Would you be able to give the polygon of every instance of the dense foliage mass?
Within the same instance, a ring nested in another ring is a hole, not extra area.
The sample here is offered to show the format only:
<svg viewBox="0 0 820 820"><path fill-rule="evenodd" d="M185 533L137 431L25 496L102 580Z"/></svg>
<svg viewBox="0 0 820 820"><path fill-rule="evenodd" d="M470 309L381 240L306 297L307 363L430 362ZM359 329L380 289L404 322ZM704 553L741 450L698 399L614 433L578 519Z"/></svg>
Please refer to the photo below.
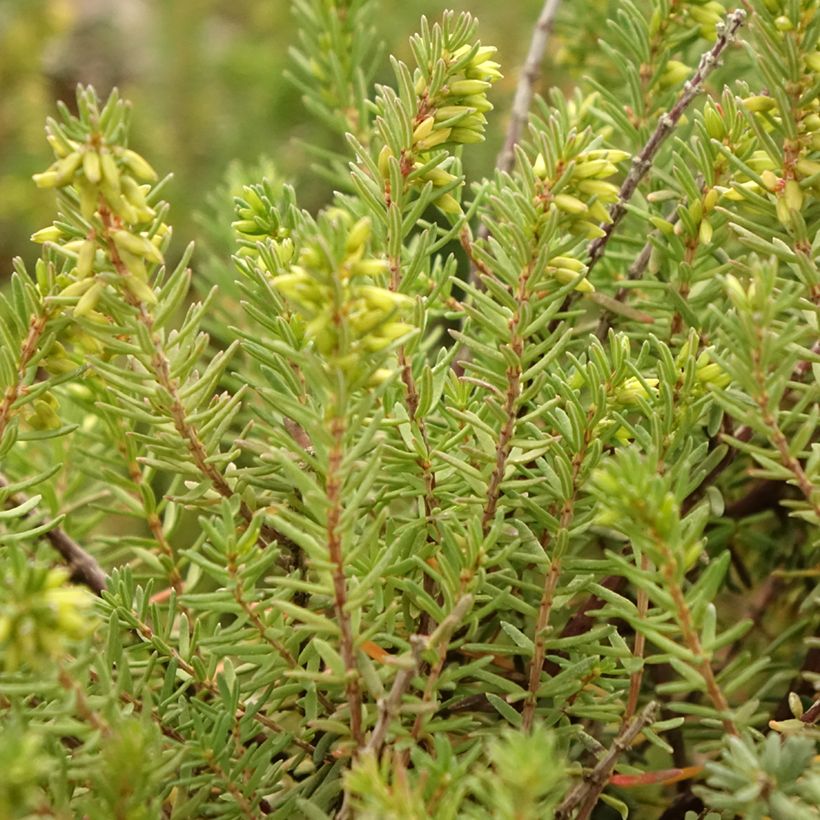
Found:
<svg viewBox="0 0 820 820"><path fill-rule="evenodd" d="M317 172L332 180L337 192L318 214L305 212L283 169L256 181L200 219L209 254L172 258L164 181L128 143L129 108L114 92L103 105L90 87L46 126L55 161L33 181L57 192L58 218L32 236L44 253L30 272L20 261L0 305L0 817L563 818L595 816L812 818L820 798L817 740L818 627L820 198L820 10L815 0L756 0L745 10L697 0L619 2L599 46L565 44L561 59L589 73L577 90L536 98L526 127L532 85L550 27L578 10L547 1L515 99L507 142L492 178L467 182L461 156L486 137L501 69L470 15L449 13L411 38L412 64L392 59L395 83L372 88L375 0L298 0L299 40L292 71L310 112L338 139L334 151L316 148ZM234 262L217 253L231 222ZM608 4L585 0L590 15Z"/></svg>

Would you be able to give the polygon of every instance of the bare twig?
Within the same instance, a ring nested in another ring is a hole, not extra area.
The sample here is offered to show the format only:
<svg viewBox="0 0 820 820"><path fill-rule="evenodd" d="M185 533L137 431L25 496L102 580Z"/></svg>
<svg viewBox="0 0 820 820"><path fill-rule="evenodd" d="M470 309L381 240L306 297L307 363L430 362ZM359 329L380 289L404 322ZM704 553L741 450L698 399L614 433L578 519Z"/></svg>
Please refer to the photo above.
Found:
<svg viewBox="0 0 820 820"><path fill-rule="evenodd" d="M421 659L421 654L427 642L419 636L412 636L410 640L411 644L411 657L403 668L397 673L390 691L387 696L378 702L379 716L365 750L378 756L382 750L390 722L395 718L399 711L402 699L418 669Z"/></svg>
<svg viewBox="0 0 820 820"><path fill-rule="evenodd" d="M67 564L71 574L71 580L84 585L98 595L107 587L107 576L95 559L65 532L60 527L56 527L42 535L60 555ZM13 506L18 506L26 501L24 494L15 494L10 500ZM8 486L8 480L0 473L0 488ZM27 517L32 516L36 511L32 510Z"/></svg>
<svg viewBox="0 0 820 820"><path fill-rule="evenodd" d="M413 635L410 639L411 649L401 658L402 667L396 676L387 697L379 701L379 716L365 750L378 756L383 746L390 721L398 714L402 699L421 665L422 653L447 641L450 635L459 625L472 604L472 595L463 595L451 611L429 636Z"/></svg>
<svg viewBox="0 0 820 820"><path fill-rule="evenodd" d="M550 33L560 4L560 0L546 0L534 28L528 53L520 74L510 114L510 120L503 145L496 159L496 167L502 171L509 171L513 166L515 154L514 150L526 125L536 83L540 75L540 69ZM472 252L469 231L462 233L462 243L471 262L470 280L476 283L478 274L483 267L476 261ZM478 239L486 239L489 233L486 225L482 223L478 230Z"/></svg>
<svg viewBox="0 0 820 820"><path fill-rule="evenodd" d="M510 116L510 121L503 146L497 158L496 167L503 171L510 171L514 161L514 148L519 140L527 121L536 83L539 77L544 54L557 11L561 0L546 0L533 31L528 53L518 81Z"/></svg>
<svg viewBox="0 0 820 820"><path fill-rule="evenodd" d="M601 227L605 233L590 244L588 266L590 270L602 255L608 242L619 223L626 213L628 203L640 183L651 167L653 159L662 145L672 132L688 106L700 92L705 80L718 64L721 54L734 39L738 30L745 20L746 12L742 9L737 9L727 16L723 29L712 48L702 56L694 76L686 82L680 95L670 111L660 117L656 128L640 152L634 160L631 168L619 191L618 199L610 211L611 222Z"/></svg>
<svg viewBox="0 0 820 820"><path fill-rule="evenodd" d="M622 729L605 755L589 773L585 774L581 783L574 787L554 812L556 820L568 820L577 809L576 817L580 820L589 816L606 784L619 758L630 746L640 732L653 721L658 706L656 702L652 701Z"/></svg>

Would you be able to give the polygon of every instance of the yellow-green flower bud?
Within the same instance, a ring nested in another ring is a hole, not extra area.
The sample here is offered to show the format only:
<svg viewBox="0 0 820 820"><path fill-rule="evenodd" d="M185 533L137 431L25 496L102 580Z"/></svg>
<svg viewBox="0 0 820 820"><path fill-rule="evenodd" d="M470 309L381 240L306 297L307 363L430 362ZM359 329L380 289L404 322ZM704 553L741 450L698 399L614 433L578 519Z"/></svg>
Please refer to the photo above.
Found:
<svg viewBox="0 0 820 820"><path fill-rule="evenodd" d="M742 106L748 111L755 113L760 113L770 111L775 107L776 103L772 97L763 95L754 95L741 100Z"/></svg>
<svg viewBox="0 0 820 820"><path fill-rule="evenodd" d="M734 306L739 310L747 310L749 306L748 297L746 292L739 280L732 274L727 274L725 280L727 295Z"/></svg>
<svg viewBox="0 0 820 820"><path fill-rule="evenodd" d="M132 274L127 274L123 279L124 284L131 294L140 301L152 305L157 304L157 298L150 286L139 277Z"/></svg>
<svg viewBox="0 0 820 820"><path fill-rule="evenodd" d="M98 153L92 149L88 149L83 156L83 171L87 180L91 183L95 185L100 182L102 177L100 157Z"/></svg>
<svg viewBox="0 0 820 820"><path fill-rule="evenodd" d="M581 232L586 238L595 239L604 237L607 233L598 225L588 221L581 220L573 224L572 229L576 232Z"/></svg>
<svg viewBox="0 0 820 820"><path fill-rule="evenodd" d="M442 187L449 184L457 179L457 177L438 166L427 171L424 177L426 181L431 181L435 187Z"/></svg>
<svg viewBox="0 0 820 820"><path fill-rule="evenodd" d="M100 156L101 174L101 180L114 192L120 191L120 173L115 160L112 154L106 151Z"/></svg>
<svg viewBox="0 0 820 820"><path fill-rule="evenodd" d="M606 202L613 202L617 200L619 188L614 184L601 179L582 179L577 185L577 189L581 192L596 196Z"/></svg>
<svg viewBox="0 0 820 820"><path fill-rule="evenodd" d="M577 280L580 272L575 270L561 267L550 270L555 279L562 284L568 284ZM594 285L584 278L577 281L574 290L583 293L590 293L595 291Z"/></svg>
<svg viewBox="0 0 820 820"><path fill-rule="evenodd" d="M631 377L626 379L623 383L617 390L615 396L616 401L628 405L637 403L640 398L649 399L657 386L660 380L652 378L648 378L641 380L636 377Z"/></svg>
<svg viewBox="0 0 820 820"><path fill-rule="evenodd" d="M99 191L97 187L89 182L84 177L78 177L75 184L79 195L81 212L84 218L90 221L97 209L99 198Z"/></svg>
<svg viewBox="0 0 820 820"><path fill-rule="evenodd" d="M703 200L703 207L706 212L713 210L718 200L719 194L717 190L711 187L705 194Z"/></svg>
<svg viewBox="0 0 820 820"><path fill-rule="evenodd" d="M553 201L560 210L572 215L579 215L587 212L587 205L579 199L569 194L558 194L553 197Z"/></svg>
<svg viewBox="0 0 820 820"><path fill-rule="evenodd" d="M811 177L820 174L820 162L804 158L797 161L796 168L802 177Z"/></svg>
<svg viewBox="0 0 820 820"><path fill-rule="evenodd" d="M451 131L449 139L453 142L463 144L477 144L485 141L484 133L468 128L455 127L449 130Z"/></svg>
<svg viewBox="0 0 820 820"><path fill-rule="evenodd" d="M612 223L612 218L609 212L602 203L601 198L598 198L588 204L589 214L591 217L601 223L608 224Z"/></svg>
<svg viewBox="0 0 820 820"><path fill-rule="evenodd" d="M435 118L432 116L428 116L415 127L413 134L413 143L426 139L432 132L435 124Z"/></svg>
<svg viewBox="0 0 820 820"><path fill-rule="evenodd" d="M547 264L551 267L557 267L564 268L579 273L586 270L586 265L579 260L571 257L561 256L557 256L550 259Z"/></svg>
<svg viewBox="0 0 820 820"><path fill-rule="evenodd" d="M704 123L707 133L712 139L723 140L726 135L726 128L722 118L717 111L711 104L707 104L703 113L704 119Z"/></svg>
<svg viewBox="0 0 820 820"><path fill-rule="evenodd" d="M442 128L432 132L427 138L420 140L416 143L416 148L421 151L427 151L449 141L452 129L448 128Z"/></svg>
<svg viewBox="0 0 820 820"><path fill-rule="evenodd" d="M545 159L541 153L539 153L536 158L533 164L533 172L535 176L541 179L545 179L548 172Z"/></svg>
<svg viewBox="0 0 820 820"><path fill-rule="evenodd" d="M61 290L59 295L66 297L80 297L85 293L95 284L95 280L92 278L85 278L73 282Z"/></svg>
<svg viewBox="0 0 820 820"><path fill-rule="evenodd" d="M50 188L57 187L59 178L58 172L50 170L45 172L35 174L31 177L38 188Z"/></svg>
<svg viewBox="0 0 820 820"><path fill-rule="evenodd" d="M41 229L32 234L30 238L33 242L41 244L47 242L57 242L61 239L63 235L59 228L53 225Z"/></svg>
<svg viewBox="0 0 820 820"><path fill-rule="evenodd" d="M384 274L388 272L389 266L386 260L376 259L363 259L355 262L351 267L351 272L353 276L368 277L376 277Z"/></svg>
<svg viewBox="0 0 820 820"><path fill-rule="evenodd" d="M807 66L812 72L820 72L820 51L815 51L808 54L804 55L804 59Z"/></svg>
<svg viewBox="0 0 820 820"><path fill-rule="evenodd" d="M461 214L461 207L459 202L451 194L447 193L438 197L435 202L436 206L445 214Z"/></svg>
<svg viewBox="0 0 820 820"><path fill-rule="evenodd" d="M711 241L713 236L713 227L711 223L708 219L704 219L700 224L699 229L699 239L700 243L708 245Z"/></svg>
<svg viewBox="0 0 820 820"><path fill-rule="evenodd" d="M378 169L383 178L387 178L389 175L389 160L393 155L390 149L387 145L384 145L380 151L378 158Z"/></svg>
<svg viewBox="0 0 820 820"><path fill-rule="evenodd" d="M156 172L151 166L142 156L130 149L125 149L122 153L122 159L129 170L139 179L145 182L154 182L159 178Z"/></svg>
<svg viewBox="0 0 820 820"><path fill-rule="evenodd" d="M105 287L105 283L101 281L87 280L92 282L92 284L79 300L73 311L75 318L79 318L86 315L96 308Z"/></svg>
<svg viewBox="0 0 820 820"><path fill-rule="evenodd" d="M611 163L604 159L597 159L578 162L573 171L573 178L581 180L589 178L604 178L617 173L617 168Z"/></svg>
<svg viewBox="0 0 820 820"><path fill-rule="evenodd" d="M764 169L760 175L762 180L767 190L773 192L777 190L781 180L774 172L769 169Z"/></svg>
<svg viewBox="0 0 820 820"><path fill-rule="evenodd" d="M670 60L667 64L666 68L660 79L661 86L667 87L679 85L687 79L693 70L682 62L675 60Z"/></svg>
<svg viewBox="0 0 820 820"><path fill-rule="evenodd" d="M449 84L448 89L448 93L453 96L468 96L483 93L491 88L491 83L487 81L474 79L466 79L462 80L457 80Z"/></svg>
<svg viewBox="0 0 820 820"><path fill-rule="evenodd" d="M372 227L371 220L367 217L361 217L354 225L349 232L346 243L346 250L348 254L352 254L362 249L370 237Z"/></svg>
<svg viewBox="0 0 820 820"><path fill-rule="evenodd" d="M404 307L409 306L413 304L413 299L404 294L402 294L372 285L362 285L357 290L366 301L373 306L385 311L392 311Z"/></svg>
<svg viewBox="0 0 820 820"><path fill-rule="evenodd" d="M90 276L92 272L96 249L96 243L91 239L86 239L83 243L78 254L78 259L77 263L76 276L80 279L84 279Z"/></svg>
<svg viewBox="0 0 820 820"><path fill-rule="evenodd" d="M118 230L113 233L113 239L119 250L121 250L139 257L144 257L158 264L162 264L164 260L160 251L148 240L144 237L136 235L126 230Z"/></svg>
<svg viewBox="0 0 820 820"><path fill-rule="evenodd" d="M82 161L82 154L78 151L74 151L66 157L58 160L53 167L56 171L58 175L58 179L57 186L63 186L69 184L72 180Z"/></svg>
<svg viewBox="0 0 820 820"><path fill-rule="evenodd" d="M784 198L789 208L793 210L798 211L802 208L804 197L802 190L798 182L792 179L786 182L784 189Z"/></svg>

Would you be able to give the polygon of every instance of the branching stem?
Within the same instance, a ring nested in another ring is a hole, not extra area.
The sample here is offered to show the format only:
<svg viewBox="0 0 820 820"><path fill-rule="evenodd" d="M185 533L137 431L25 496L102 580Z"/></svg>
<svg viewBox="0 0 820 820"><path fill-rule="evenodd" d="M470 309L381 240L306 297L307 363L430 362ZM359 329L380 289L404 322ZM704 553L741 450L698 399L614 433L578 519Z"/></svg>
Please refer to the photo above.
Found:
<svg viewBox="0 0 820 820"><path fill-rule="evenodd" d="M618 225L627 212L627 205L640 183L651 167L655 155L674 129L687 108L701 90L705 80L716 67L723 52L734 39L738 30L746 18L746 11L736 8L727 18L723 29L712 48L701 57L698 67L693 77L684 84L684 88L670 111L661 116L654 131L634 160L631 168L619 191L618 199L610 210L611 222L602 226L604 234L591 242L588 252L588 269L592 268L604 253L606 246Z"/></svg>

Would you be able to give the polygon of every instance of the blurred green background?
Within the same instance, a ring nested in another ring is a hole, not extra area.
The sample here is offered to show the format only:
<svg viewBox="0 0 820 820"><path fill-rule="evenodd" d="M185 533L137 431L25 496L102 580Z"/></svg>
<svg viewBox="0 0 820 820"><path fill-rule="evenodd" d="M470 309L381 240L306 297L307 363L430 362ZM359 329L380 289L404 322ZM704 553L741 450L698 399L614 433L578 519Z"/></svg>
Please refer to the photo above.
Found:
<svg viewBox="0 0 820 820"><path fill-rule="evenodd" d="M54 113L57 98L72 104L76 83L92 83L104 97L115 84L134 105L131 144L162 173L173 172L174 178L165 195L172 205L170 220L174 226L177 250L198 234L194 216L225 177L233 159L252 166L263 156L270 159L279 173L296 183L301 205L312 210L327 200L327 184L309 169L311 160L299 140L329 144L330 136L305 110L298 91L283 75L290 62L287 50L298 41L290 0L0 0L0 280L9 274L13 256L21 256L29 264L40 252L29 240L30 233L53 220L54 192L36 190L30 176L53 161L43 133L44 117ZM487 143L471 153L471 171L489 174L502 137L518 69L525 56L543 0L472 0L446 3L381 0L374 23L387 51L409 60L408 38L417 28L420 14L436 19L445 8L472 11L480 20L482 41L498 46L505 77L492 94L495 106ZM385 54L377 81L393 81Z"/></svg>

